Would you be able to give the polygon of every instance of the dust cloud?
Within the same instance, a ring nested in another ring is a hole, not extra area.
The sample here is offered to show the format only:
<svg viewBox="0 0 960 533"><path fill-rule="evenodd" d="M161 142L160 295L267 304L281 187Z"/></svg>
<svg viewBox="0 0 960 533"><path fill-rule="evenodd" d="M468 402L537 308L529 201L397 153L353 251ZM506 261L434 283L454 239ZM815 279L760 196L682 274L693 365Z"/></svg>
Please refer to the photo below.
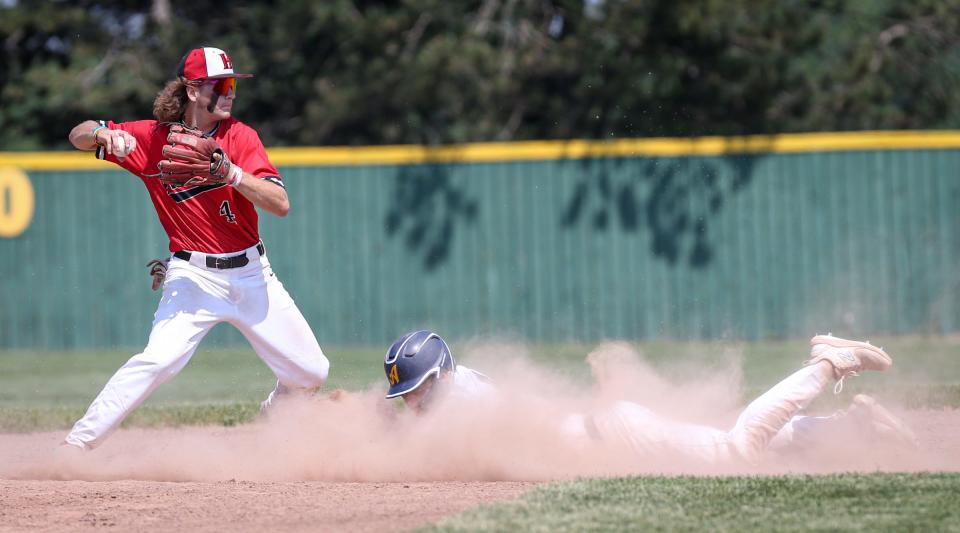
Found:
<svg viewBox="0 0 960 533"><path fill-rule="evenodd" d="M587 354L583 380L564 374L530 358L519 344L480 342L465 349L460 362L488 374L496 384L496 393L481 398L446 397L421 416L382 398L387 384L375 383L365 391L322 394L309 398L287 398L262 419L236 428L206 427L119 430L94 452L84 453L55 446L63 434L0 435L0 477L19 479L75 479L97 481L128 479L163 481L533 481L634 474L707 474L864 471L960 470L957 434L944 435L944 427L957 428L957 412L898 412L931 444L912 449L882 442L853 423L829 442L808 446L795 453L770 453L758 465L739 462L701 463L676 454L654 455L636 453L621 440L593 435L584 430L584 414L601 412L619 400L635 402L668 419L730 429L741 407L740 353L731 349L708 367L681 363L667 370L653 367L641 353L627 343L606 343Z"/></svg>

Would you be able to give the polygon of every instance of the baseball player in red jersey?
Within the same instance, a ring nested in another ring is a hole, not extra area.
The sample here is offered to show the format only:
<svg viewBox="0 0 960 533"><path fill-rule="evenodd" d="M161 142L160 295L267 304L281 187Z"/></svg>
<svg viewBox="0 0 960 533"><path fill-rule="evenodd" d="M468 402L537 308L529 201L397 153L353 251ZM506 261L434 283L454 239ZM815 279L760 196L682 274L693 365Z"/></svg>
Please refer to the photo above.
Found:
<svg viewBox="0 0 960 533"><path fill-rule="evenodd" d="M201 340L216 323L227 322L239 329L278 379L277 386L265 404L269 405L278 395L298 390L309 391L319 388L327 377L329 364L308 324L272 270L259 236L257 208L282 217L289 211L289 201L280 175L269 159L255 130L230 116L238 79L252 75L236 73L226 52L210 46L191 50L181 61L176 77L160 92L153 106L156 119L126 122L85 121L71 130L70 141L79 150L97 150L97 155L138 176L146 187L168 238L171 257L147 346L117 371L65 439L66 444L88 449L95 447L158 386L176 375L187 363ZM180 163L171 147L181 130L203 133L189 138L216 149L202 172L178 181L174 175Z"/></svg>

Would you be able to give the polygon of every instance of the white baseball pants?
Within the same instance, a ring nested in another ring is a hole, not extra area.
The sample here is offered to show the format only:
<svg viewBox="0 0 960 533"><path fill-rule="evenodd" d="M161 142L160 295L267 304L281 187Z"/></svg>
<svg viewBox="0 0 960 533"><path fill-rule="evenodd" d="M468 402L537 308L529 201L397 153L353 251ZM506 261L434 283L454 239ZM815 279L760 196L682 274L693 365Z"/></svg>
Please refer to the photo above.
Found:
<svg viewBox="0 0 960 533"><path fill-rule="evenodd" d="M817 396L834 380L832 366L826 361L798 370L749 404L739 417L734 427L729 432L710 427L668 420L638 404L622 401L603 411L586 418L588 432L603 441L624 443L639 456L656 458L675 457L682 460L692 460L708 464L744 460L751 463L757 462L771 441L790 420Z"/></svg>
<svg viewBox="0 0 960 533"><path fill-rule="evenodd" d="M245 251L250 262L244 267L220 270L206 267L205 254L192 253L189 262L175 257L170 260L161 298L147 345L143 352L135 355L115 373L65 439L68 443L89 448L97 446L157 387L172 378L185 367L202 339L214 325L225 321L240 330L258 355L278 377L278 389L316 389L326 380L329 365L310 327L271 268L268 260L253 247ZM224 254L219 258L238 254Z"/></svg>

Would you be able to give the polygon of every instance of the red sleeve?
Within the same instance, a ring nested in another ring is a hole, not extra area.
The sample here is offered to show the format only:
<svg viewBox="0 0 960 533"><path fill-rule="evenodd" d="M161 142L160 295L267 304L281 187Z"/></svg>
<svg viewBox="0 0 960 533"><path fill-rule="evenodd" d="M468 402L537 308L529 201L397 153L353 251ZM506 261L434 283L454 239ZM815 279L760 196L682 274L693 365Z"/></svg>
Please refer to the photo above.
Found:
<svg viewBox="0 0 960 533"><path fill-rule="evenodd" d="M247 173L262 179L269 179L282 186L280 175L277 169L270 161L263 145L257 133L252 128L246 127L242 129L242 144L236 155L230 154L231 160L238 165Z"/></svg>
<svg viewBox="0 0 960 533"><path fill-rule="evenodd" d="M122 130L128 132L136 138L137 144L133 152L121 160L112 154L108 154L105 158L105 160L112 162L137 175L148 173L145 168L147 165L150 140L157 121L151 120L136 121L119 123L111 121L107 121L107 127L113 130Z"/></svg>

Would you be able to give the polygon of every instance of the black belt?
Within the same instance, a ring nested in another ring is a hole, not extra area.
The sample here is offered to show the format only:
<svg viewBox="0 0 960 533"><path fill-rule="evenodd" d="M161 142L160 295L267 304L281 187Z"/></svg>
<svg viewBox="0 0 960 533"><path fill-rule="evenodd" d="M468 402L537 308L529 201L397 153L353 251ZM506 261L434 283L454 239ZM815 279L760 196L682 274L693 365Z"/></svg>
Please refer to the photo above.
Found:
<svg viewBox="0 0 960 533"><path fill-rule="evenodd" d="M205 259L207 268L224 269L228 269L237 268L245 266L249 263L249 259L245 253L228 257L215 257L207 255ZM193 254L189 251L175 251L173 256L188 262ZM265 249L262 243L258 243L256 249L261 256L265 255Z"/></svg>

